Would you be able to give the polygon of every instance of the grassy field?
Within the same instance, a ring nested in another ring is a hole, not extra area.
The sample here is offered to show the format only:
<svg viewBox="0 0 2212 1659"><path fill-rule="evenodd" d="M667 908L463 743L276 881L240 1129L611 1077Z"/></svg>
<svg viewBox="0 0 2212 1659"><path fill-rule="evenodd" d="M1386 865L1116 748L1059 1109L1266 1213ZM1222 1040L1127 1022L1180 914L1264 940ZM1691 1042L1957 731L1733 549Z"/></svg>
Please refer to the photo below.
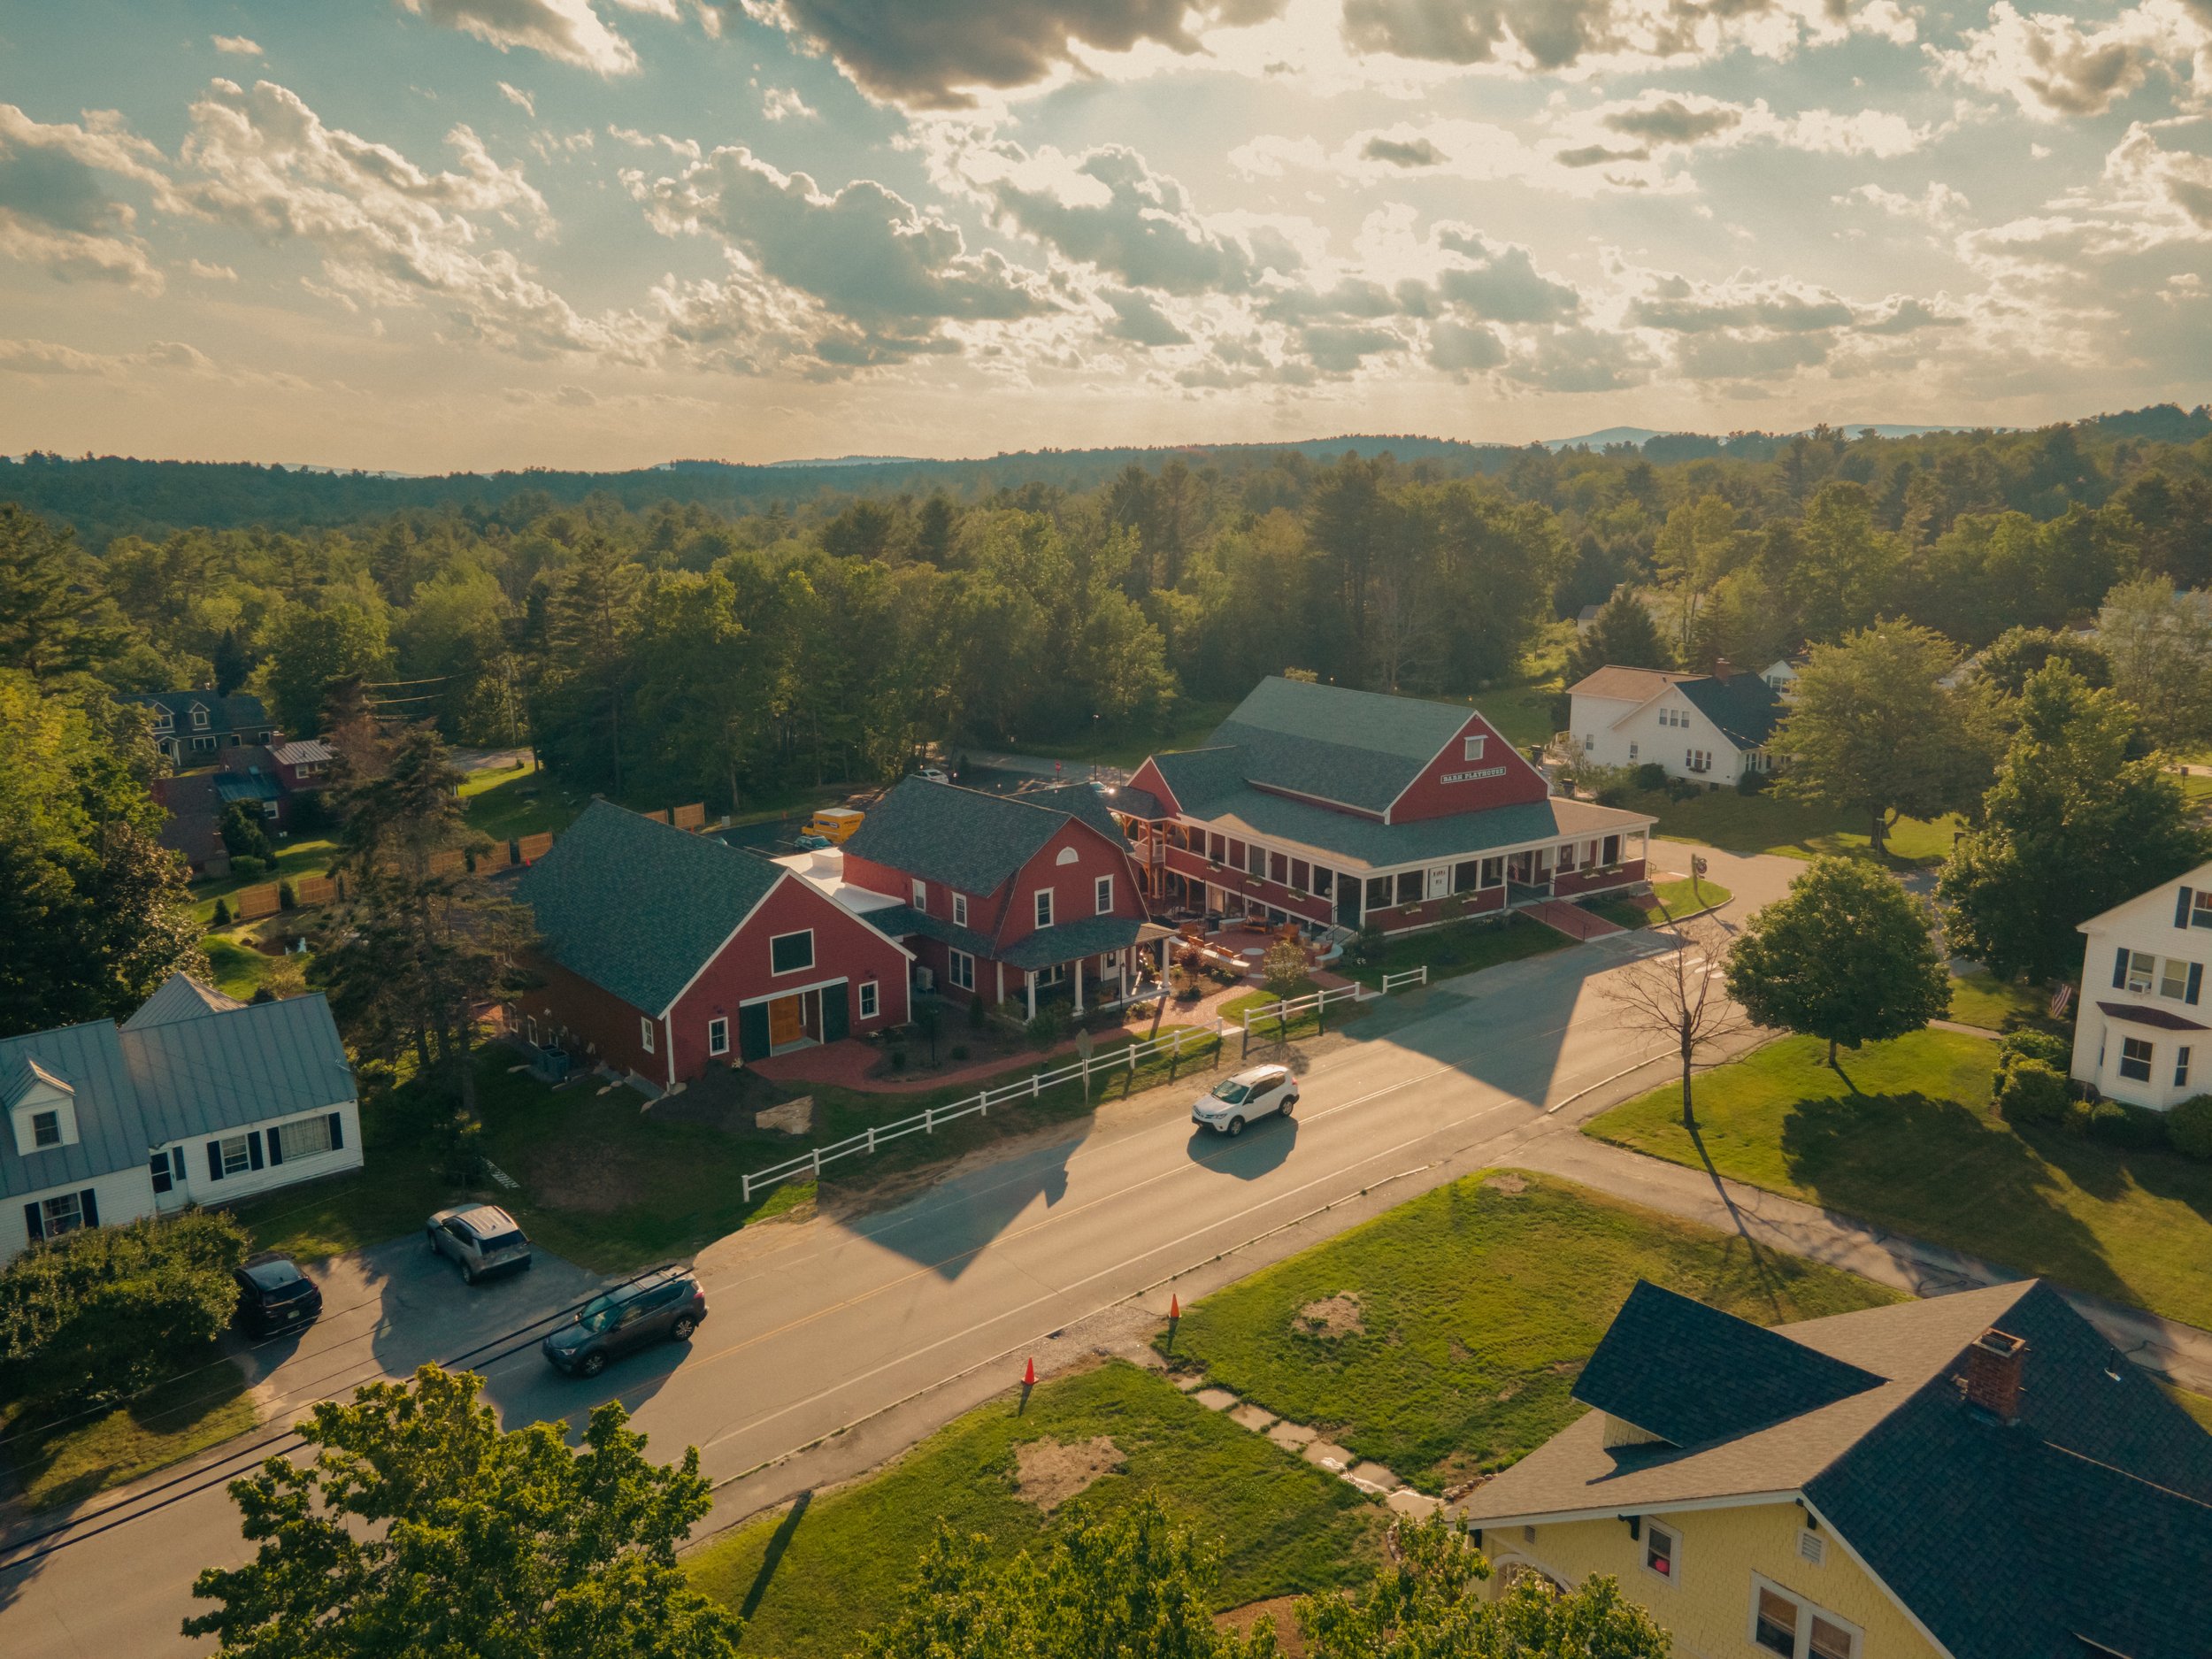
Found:
<svg viewBox="0 0 2212 1659"><path fill-rule="evenodd" d="M1520 914L1512 914L1502 918L1473 919L1384 941L1376 960L1340 970L1364 985L1379 987L1384 976L1426 964L1432 982L1562 949L1571 942L1563 934Z"/></svg>
<svg viewBox="0 0 2212 1659"><path fill-rule="evenodd" d="M2047 989L2000 981L1985 970L1977 969L1964 974L1955 973L1951 980L1950 1019L1993 1030L2005 1030L2008 1018L2035 1019L2047 1015L2050 995Z"/></svg>
<svg viewBox="0 0 2212 1659"><path fill-rule="evenodd" d="M1479 694L1473 700L1476 707L1509 742L1524 750L1532 745L1548 744L1557 730L1551 708L1560 691L1555 674L1550 677L1499 686Z"/></svg>
<svg viewBox="0 0 2212 1659"><path fill-rule="evenodd" d="M1354 1488L1184 1396L1163 1378L1117 1361L1040 1386L1022 1409L1002 1398L948 1425L880 1475L741 1529L687 1559L693 1583L749 1619L740 1651L780 1659L840 1659L894 1611L941 1517L961 1532L985 1535L995 1557L1007 1558L1084 1517L1106 1516L1148 1491L1223 1550L1220 1606L1346 1585L1371 1571L1386 1512ZM1083 1446L1106 1437L1124 1463L1047 1514L1018 1489L1019 1448L1042 1441Z"/></svg>
<svg viewBox="0 0 2212 1659"><path fill-rule="evenodd" d="M1793 1256L1753 1252L1744 1240L1634 1207L1551 1177L1495 1171L1467 1177L1204 1299L1186 1311L1171 1348L1177 1357L1202 1365L1213 1380L1282 1416L1321 1428L1332 1439L1431 1492L1517 1459L1581 1413L1569 1394L1581 1366L1640 1276L1766 1324L1898 1301L1895 1294L1842 1271Z"/></svg>
<svg viewBox="0 0 2212 1659"><path fill-rule="evenodd" d="M1624 809L1655 815L1659 819L1654 833L1661 838L1701 842L1741 855L1770 853L1808 859L1821 854L1869 856L1870 839L1868 825L1860 817L1789 801L1770 791L1747 797L1725 787L1676 802L1662 791L1632 793L1620 803ZM1901 866L1925 866L1940 863L1950 855L1953 832L1963 825L1960 818L1952 816L1938 821L1902 819L1892 827L1887 842L1888 863Z"/></svg>
<svg viewBox="0 0 2212 1659"><path fill-rule="evenodd" d="M1155 733L1109 735L1092 741L1057 743L1020 737L1002 745L985 743L972 746L979 749L1007 750L1080 764L1093 764L1133 769L1153 754L1200 748L1235 708L1239 700L1186 700L1176 704L1167 731ZM956 743L947 746L956 759L965 746Z"/></svg>
<svg viewBox="0 0 2212 1659"><path fill-rule="evenodd" d="M215 933L204 937L200 943L212 971L215 987L226 995L246 1001L268 979L271 958L226 935Z"/></svg>
<svg viewBox="0 0 2212 1659"><path fill-rule="evenodd" d="M1986 1094L1997 1045L1964 1033L1932 1031L1842 1054L1839 1072L1824 1065L1824 1046L1809 1038L1787 1038L1709 1074L1696 1085L1704 1150L1720 1173L2200 1326L2212 1325L2212 1167L2166 1151L2127 1151L2056 1128L2014 1128L1992 1112ZM1594 1120L1586 1133L1680 1164L1697 1164L1700 1155L1679 1125L1679 1086L1653 1091Z"/></svg>
<svg viewBox="0 0 2212 1659"><path fill-rule="evenodd" d="M0 1414L8 1460L27 1509L41 1509L72 1504L188 1457L253 1428L257 1418L240 1371L225 1359L208 1369L173 1379L123 1407L51 1427Z"/></svg>
<svg viewBox="0 0 2212 1659"><path fill-rule="evenodd" d="M572 795L526 759L517 769L483 769L468 773L461 789L470 826L497 842L548 831L557 833L566 828L588 803L586 798Z"/></svg>
<svg viewBox="0 0 2212 1659"><path fill-rule="evenodd" d="M233 895L242 888L327 872L337 855L336 843L320 837L296 840L279 845L274 870L251 875L232 875L217 879L195 882L190 888L197 923L204 930L212 926L215 899Z"/></svg>

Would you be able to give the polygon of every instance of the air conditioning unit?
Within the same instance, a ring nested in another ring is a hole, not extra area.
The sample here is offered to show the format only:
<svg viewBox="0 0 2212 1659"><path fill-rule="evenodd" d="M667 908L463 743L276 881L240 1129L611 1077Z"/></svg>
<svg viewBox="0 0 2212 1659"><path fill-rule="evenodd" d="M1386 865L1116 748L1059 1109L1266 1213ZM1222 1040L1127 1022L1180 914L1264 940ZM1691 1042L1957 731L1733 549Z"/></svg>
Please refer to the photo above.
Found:
<svg viewBox="0 0 2212 1659"><path fill-rule="evenodd" d="M935 978L933 971L930 967L918 965L914 970L916 989L927 994L935 990Z"/></svg>

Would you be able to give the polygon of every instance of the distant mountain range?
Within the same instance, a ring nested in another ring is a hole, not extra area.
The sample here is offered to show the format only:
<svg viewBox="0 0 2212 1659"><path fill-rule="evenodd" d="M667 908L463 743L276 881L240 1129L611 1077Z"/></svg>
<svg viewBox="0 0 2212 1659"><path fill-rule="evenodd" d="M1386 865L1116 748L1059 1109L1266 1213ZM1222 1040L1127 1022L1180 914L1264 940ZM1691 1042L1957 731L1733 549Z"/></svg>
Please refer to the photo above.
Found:
<svg viewBox="0 0 2212 1659"><path fill-rule="evenodd" d="M1544 448L1555 451L1586 446L1596 450L1609 445L1626 443L1640 449L1655 437L1703 438L1712 435L1676 431L1663 431L1632 426L1617 426L1573 437L1541 441ZM1982 427L1964 423L1947 425L1913 425L1882 423L1832 423L1833 429L1855 438L1869 432L1882 438L1901 438L1939 433L1981 430L2008 431L2008 427ZM1788 437L1814 428L1804 427L1774 435Z"/></svg>

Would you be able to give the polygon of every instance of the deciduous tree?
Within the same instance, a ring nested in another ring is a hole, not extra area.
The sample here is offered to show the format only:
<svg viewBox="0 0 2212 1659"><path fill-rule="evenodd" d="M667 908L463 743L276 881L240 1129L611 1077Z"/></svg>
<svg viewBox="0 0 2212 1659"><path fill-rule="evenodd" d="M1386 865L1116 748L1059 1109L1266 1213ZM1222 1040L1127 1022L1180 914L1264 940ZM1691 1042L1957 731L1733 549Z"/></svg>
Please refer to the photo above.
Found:
<svg viewBox="0 0 2212 1659"><path fill-rule="evenodd" d="M1615 1009L1620 1027L1633 1033L1663 1040L1675 1051L1681 1069L1683 1123L1694 1130L1693 1073L1699 1058L1745 1029L1745 1017L1726 994L1723 981L1730 949L1729 936L1717 923L1697 919L1670 927L1671 949L1604 980L1604 995Z"/></svg>
<svg viewBox="0 0 2212 1659"><path fill-rule="evenodd" d="M1919 1030L1948 1010L1949 987L1947 965L1932 941L1932 915L1880 867L1861 860L1824 856L1794 879L1787 895L1753 915L1730 952L1726 977L1731 994L1757 1024L1824 1039L1832 1065L1839 1043L1853 1048Z"/></svg>
<svg viewBox="0 0 2212 1659"><path fill-rule="evenodd" d="M2116 587L2108 596L2100 617L2099 640L2110 663L2113 687L2134 709L2152 744L2170 750L2187 750L2212 735L2212 594L2177 591L2165 578L2148 576Z"/></svg>
<svg viewBox="0 0 2212 1659"><path fill-rule="evenodd" d="M596 1407L576 1451L564 1442L562 1425L540 1423L504 1432L479 1397L482 1378L423 1366L410 1383L369 1384L349 1403L319 1403L297 1431L314 1455L303 1465L277 1455L229 1488L256 1557L239 1568L203 1571L193 1594L219 1606L183 1622L185 1635L217 1638L226 1659L412 1659L436 1655L500 1659L727 1659L741 1624L689 1587L675 1552L711 1502L693 1448L673 1467L652 1463L618 1402Z"/></svg>

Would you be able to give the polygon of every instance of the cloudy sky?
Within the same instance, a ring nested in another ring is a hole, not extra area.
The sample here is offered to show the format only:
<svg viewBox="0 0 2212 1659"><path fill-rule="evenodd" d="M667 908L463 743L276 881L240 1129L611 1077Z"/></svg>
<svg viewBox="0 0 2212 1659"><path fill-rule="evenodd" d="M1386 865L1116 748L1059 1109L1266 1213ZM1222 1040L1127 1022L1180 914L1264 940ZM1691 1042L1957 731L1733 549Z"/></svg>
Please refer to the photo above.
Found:
<svg viewBox="0 0 2212 1659"><path fill-rule="evenodd" d="M0 447L408 469L904 454L1401 432L1520 442L1622 424L1713 431L1877 420L2015 424L2212 392L2212 0L2142 0L2046 12L1980 0L0 0Z"/></svg>

